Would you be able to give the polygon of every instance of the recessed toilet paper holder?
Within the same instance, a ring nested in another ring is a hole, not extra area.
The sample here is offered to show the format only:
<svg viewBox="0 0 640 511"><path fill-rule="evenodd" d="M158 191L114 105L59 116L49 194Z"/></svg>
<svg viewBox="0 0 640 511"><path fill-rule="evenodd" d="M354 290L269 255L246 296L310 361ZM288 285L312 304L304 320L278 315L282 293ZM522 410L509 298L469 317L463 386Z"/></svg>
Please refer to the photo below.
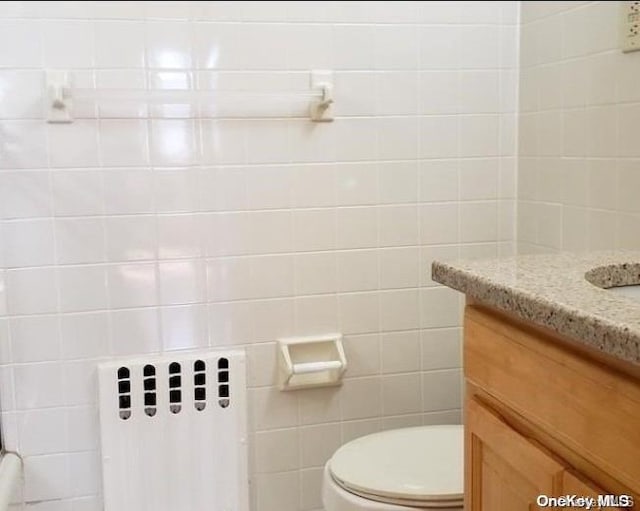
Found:
<svg viewBox="0 0 640 511"><path fill-rule="evenodd" d="M278 340L279 389L284 391L305 388L341 385L342 377L347 368L347 364L342 342L342 335L338 334L331 335L282 339Z"/></svg>

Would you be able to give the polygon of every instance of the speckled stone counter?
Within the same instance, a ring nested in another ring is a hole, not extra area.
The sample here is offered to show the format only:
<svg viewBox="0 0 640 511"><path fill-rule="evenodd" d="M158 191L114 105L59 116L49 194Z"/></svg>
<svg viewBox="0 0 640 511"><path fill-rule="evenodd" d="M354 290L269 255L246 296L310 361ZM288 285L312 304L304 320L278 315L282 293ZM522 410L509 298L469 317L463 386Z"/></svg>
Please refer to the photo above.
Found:
<svg viewBox="0 0 640 511"><path fill-rule="evenodd" d="M566 253L523 256L493 260L446 262L435 261L432 266L432 278L438 282L469 295L479 302L514 315L524 320L532 322L624 361L640 366L640 301L618 295L604 289L615 286L640 284L640 252L615 251L583 254Z"/></svg>

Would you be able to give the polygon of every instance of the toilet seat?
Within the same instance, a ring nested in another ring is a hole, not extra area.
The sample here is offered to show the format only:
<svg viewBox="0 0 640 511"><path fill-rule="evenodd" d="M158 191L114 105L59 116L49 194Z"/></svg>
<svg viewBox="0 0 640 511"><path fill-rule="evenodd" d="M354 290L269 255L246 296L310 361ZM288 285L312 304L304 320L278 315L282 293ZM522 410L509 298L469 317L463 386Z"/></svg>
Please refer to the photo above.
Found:
<svg viewBox="0 0 640 511"><path fill-rule="evenodd" d="M332 493L340 494L339 489L350 495L341 495L342 500L352 497L363 500L363 507L357 509L383 509L391 511L397 509L423 509L462 508L463 494L463 427L458 425L447 425L397 429L365 436L348 443L337 450L325 468L325 498ZM373 507L374 502L390 507ZM327 506L328 511L334 510Z"/></svg>
<svg viewBox="0 0 640 511"><path fill-rule="evenodd" d="M419 511L438 510L442 511L443 507L437 507L437 504L429 505L410 506L399 503L382 502L362 497L346 490L337 483L331 475L327 464L324 469L322 489L322 500L325 511ZM443 508L449 511L463 511L463 504L462 501L457 505L451 507Z"/></svg>

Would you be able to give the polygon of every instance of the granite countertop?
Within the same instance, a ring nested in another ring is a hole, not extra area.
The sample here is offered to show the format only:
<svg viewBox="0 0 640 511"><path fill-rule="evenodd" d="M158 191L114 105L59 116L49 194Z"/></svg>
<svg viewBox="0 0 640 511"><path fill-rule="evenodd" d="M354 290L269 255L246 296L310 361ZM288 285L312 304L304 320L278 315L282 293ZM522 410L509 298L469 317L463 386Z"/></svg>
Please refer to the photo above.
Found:
<svg viewBox="0 0 640 511"><path fill-rule="evenodd" d="M640 301L613 293L603 288L640 284L640 252L615 251L579 254L569 253L519 256L503 259L448 262L433 262L432 277L435 281L462 292L487 305L547 328L618 359L640 366Z"/></svg>

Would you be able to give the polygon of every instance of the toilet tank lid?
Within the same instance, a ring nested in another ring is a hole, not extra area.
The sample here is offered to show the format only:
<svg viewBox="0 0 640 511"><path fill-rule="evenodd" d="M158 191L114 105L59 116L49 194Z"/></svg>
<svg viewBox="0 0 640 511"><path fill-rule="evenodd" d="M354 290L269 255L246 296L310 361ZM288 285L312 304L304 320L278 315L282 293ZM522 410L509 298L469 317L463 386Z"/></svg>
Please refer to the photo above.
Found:
<svg viewBox="0 0 640 511"><path fill-rule="evenodd" d="M381 497L420 500L447 500L460 499L463 494L463 427L459 425L438 425L390 430L365 436L345 444L336 451L329 462L329 468L334 478L345 488Z"/></svg>

